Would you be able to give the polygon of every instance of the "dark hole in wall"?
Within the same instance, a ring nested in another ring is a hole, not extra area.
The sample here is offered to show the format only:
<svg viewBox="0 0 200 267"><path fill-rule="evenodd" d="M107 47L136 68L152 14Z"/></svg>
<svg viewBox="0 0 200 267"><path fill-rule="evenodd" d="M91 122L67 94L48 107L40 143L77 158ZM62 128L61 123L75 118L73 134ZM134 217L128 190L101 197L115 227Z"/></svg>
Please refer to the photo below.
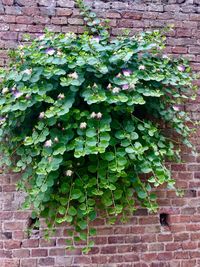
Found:
<svg viewBox="0 0 200 267"><path fill-rule="evenodd" d="M28 228L30 228L34 230L40 230L38 229L40 228L35 225L39 219L39 218L36 217L36 218L29 217L28 220L27 224Z"/></svg>
<svg viewBox="0 0 200 267"><path fill-rule="evenodd" d="M8 239L12 239L12 233L10 232L3 232L3 235Z"/></svg>
<svg viewBox="0 0 200 267"><path fill-rule="evenodd" d="M161 226L169 226L168 219L169 221L169 215L165 213L161 213L160 216L160 222Z"/></svg>
<svg viewBox="0 0 200 267"><path fill-rule="evenodd" d="M31 236L38 236L39 232L39 227L37 226L36 225L39 220L40 219L36 217L36 218L29 217L28 219L27 226L28 230L27 228L28 232L27 230L28 236L28 238L31 238Z"/></svg>

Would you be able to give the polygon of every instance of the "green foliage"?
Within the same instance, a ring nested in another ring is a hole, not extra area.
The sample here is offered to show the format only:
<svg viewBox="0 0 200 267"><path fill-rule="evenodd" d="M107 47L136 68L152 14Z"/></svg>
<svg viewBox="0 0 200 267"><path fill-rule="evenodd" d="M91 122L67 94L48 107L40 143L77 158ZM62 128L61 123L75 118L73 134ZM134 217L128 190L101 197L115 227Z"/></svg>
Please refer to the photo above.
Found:
<svg viewBox="0 0 200 267"><path fill-rule="evenodd" d="M118 216L123 222L136 208L138 202L152 213L157 210L156 196L151 189L165 183L170 188L174 188L174 181L164 163L166 159L173 160L179 155L174 145L176 141L166 136L162 128L165 123L182 139L184 144L191 146L188 140L190 130L187 124L189 117L180 107L191 96L193 75L187 62L182 59L172 59L162 54L164 38L159 31L148 32L132 37L121 37L110 39L107 28L100 26L95 14L91 12L80 2L78 2L87 23L94 35L86 32L78 36L72 33L62 34L55 34L48 32L28 45L23 46L11 53L12 61L10 67L1 71L0 100L0 137L2 158L0 164L12 167L15 172L24 172L17 187L27 193L25 206L34 208L34 216L41 216L46 218L47 225L51 228L65 221L74 227L72 242L82 240L87 243L84 252L88 252L93 243L89 236L95 234L95 230L90 228L89 222L95 220L99 211L113 224Z"/></svg>

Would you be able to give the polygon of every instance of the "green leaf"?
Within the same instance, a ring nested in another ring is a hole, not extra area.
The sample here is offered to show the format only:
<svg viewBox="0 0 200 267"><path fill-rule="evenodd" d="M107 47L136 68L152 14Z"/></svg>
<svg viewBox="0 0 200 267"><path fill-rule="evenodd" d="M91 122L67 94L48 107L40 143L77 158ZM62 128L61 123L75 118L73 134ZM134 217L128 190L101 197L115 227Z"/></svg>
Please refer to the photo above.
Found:
<svg viewBox="0 0 200 267"><path fill-rule="evenodd" d="M75 216L77 213L76 209L72 206L70 206L68 210L68 214L72 216Z"/></svg>
<svg viewBox="0 0 200 267"><path fill-rule="evenodd" d="M80 198L82 194L80 190L78 189L73 189L71 193L71 199L76 199Z"/></svg>

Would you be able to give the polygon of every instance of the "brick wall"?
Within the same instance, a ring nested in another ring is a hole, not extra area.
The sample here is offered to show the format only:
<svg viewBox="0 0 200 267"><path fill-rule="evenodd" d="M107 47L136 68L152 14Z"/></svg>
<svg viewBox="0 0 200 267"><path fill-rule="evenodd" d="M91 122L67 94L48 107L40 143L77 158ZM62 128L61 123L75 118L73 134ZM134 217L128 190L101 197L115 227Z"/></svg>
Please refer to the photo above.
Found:
<svg viewBox="0 0 200 267"><path fill-rule="evenodd" d="M151 215L147 214L146 210L139 209L126 225L117 224L110 227L100 218L96 223L98 227L98 235L95 239L95 246L87 257L83 255L78 247L75 251L65 251L65 241L66 233L65 229L59 228L49 242L45 241L36 230L29 238L25 231L30 213L17 210L23 198L22 194L15 191L15 184L18 179L17 175L0 173L0 267L35 267L44 266L65 267L70 266L77 267L84 266L127 267L131 266L140 267L191 267L200 266L200 158L193 156L183 147L183 159L186 163L178 164L171 164L171 169L179 187L183 189L185 193L184 198L177 198L173 192L160 189L159 193L160 212L168 215L168 227L160 224L159 214ZM100 15L111 19L113 35L117 35L125 28L130 28L131 34L149 28L159 28L169 24L174 24L174 29L169 35L167 41L167 53L176 55L181 54L190 59L194 71L200 71L200 0L159 0L101 1L87 1ZM0 65L4 66L7 62L7 49L16 47L23 39L23 33L29 32L33 36L43 32L45 27L57 32L65 32L72 31L78 33L83 32L83 22L72 0L0 0ZM194 119L200 120L200 97L198 96L195 103L189 103L186 107ZM192 139L199 150L200 142L200 129Z"/></svg>

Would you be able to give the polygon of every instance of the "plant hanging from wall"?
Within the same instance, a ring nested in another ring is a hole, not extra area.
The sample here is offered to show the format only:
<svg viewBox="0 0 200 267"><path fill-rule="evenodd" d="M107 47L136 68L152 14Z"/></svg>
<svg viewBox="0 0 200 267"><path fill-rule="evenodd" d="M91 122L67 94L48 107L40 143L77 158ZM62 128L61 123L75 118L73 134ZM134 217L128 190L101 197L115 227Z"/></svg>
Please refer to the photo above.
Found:
<svg viewBox="0 0 200 267"><path fill-rule="evenodd" d="M169 188L174 188L174 181L164 163L166 159L171 160L177 157L179 153L174 147L175 140L166 137L161 125L166 124L179 135L185 145L192 146L188 140L190 130L187 125L188 115L180 108L180 104L187 100L193 89L191 69L184 59L172 59L162 54L164 38L159 31L148 32L132 37L121 37L111 39L106 27L102 26L94 13L78 1L79 6L90 31L78 36L72 33L60 34L47 33L11 53L12 60L9 68L1 71L2 82L0 86L0 133L2 164L12 167L14 171L23 173L17 187L27 193L25 206L33 208L33 216L45 217L48 227L53 228L58 224L66 222L73 226L72 236L76 236L75 240L86 240L84 251L88 252L93 243L91 237L95 232L89 222L95 220L100 210L110 223L114 223L118 214L123 222L137 208L134 199L153 213L157 210L156 197L152 189L165 183Z"/></svg>

